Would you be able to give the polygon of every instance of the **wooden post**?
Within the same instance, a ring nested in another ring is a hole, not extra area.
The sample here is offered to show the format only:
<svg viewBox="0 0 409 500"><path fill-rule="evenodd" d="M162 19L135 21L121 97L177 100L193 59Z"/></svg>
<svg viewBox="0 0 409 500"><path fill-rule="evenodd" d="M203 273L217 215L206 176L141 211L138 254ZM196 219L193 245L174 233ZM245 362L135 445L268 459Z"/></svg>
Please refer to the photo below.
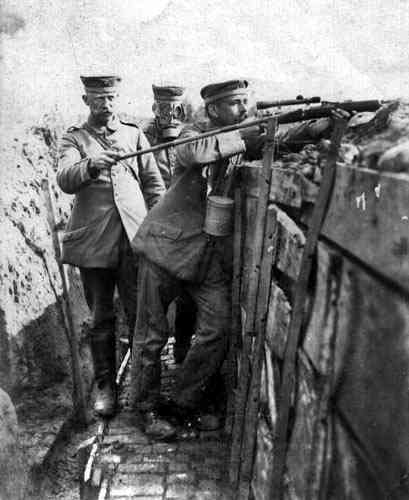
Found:
<svg viewBox="0 0 409 500"><path fill-rule="evenodd" d="M63 321L64 328L67 338L71 355L71 363L73 382L73 392L72 397L74 410L78 423L82 424L86 424L86 404L83 385L80 368L78 343L74 326L66 276L61 259L60 245L57 232L54 211L50 191L48 179L43 179L42 184L42 189L47 212L47 219L50 227L55 256L57 262L62 284L62 298L58 299Z"/></svg>
<svg viewBox="0 0 409 500"><path fill-rule="evenodd" d="M263 168L259 175L259 196L255 223L254 240L254 250L251 269L249 275L249 286L246 301L246 317L237 396L236 401L235 417L232 436L229 476L233 488L237 487L239 476L243 432L250 373L250 359L253 341L259 279L267 208L269 196L271 172L271 167L274 157L274 140L277 123L275 119L268 123L267 134L268 141L263 158Z"/></svg>
<svg viewBox="0 0 409 500"><path fill-rule="evenodd" d="M277 222L277 217L272 204L267 211L267 216L260 273L259 287L257 301L256 332L256 336L251 365L252 369L250 386L248 396L242 447L242 460L240 472L239 494L238 500L248 500L254 460L260 396L261 376L264 357L264 348L266 336L266 327L272 276L272 270L276 252L277 231L278 227Z"/></svg>
<svg viewBox="0 0 409 500"><path fill-rule="evenodd" d="M288 421L294 381L296 353L298 345L303 317L304 306L313 257L333 186L336 169L336 163L340 144L346 125L345 121L337 121L331 139L331 143L316 204L313 213L307 236L295 290L293 310L290 323L287 343L284 357L280 391L278 397L278 413L274 444L274 454L272 471L267 483L270 487L268 498L281 500L283 496L283 480L286 458L287 443Z"/></svg>
<svg viewBox="0 0 409 500"><path fill-rule="evenodd" d="M240 298L241 272L242 250L242 199L240 186L235 189L234 196L235 205L234 220L233 262L232 299L232 328L227 359L228 373L228 395L225 430L229 435L232 431L234 412L234 407L235 391L237 383L237 354L241 339L241 321Z"/></svg>

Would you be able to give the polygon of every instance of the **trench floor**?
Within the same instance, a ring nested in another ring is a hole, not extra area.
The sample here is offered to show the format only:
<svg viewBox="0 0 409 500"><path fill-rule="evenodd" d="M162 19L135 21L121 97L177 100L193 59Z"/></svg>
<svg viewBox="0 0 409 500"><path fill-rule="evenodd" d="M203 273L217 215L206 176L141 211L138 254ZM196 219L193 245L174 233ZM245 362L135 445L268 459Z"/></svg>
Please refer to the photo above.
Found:
<svg viewBox="0 0 409 500"><path fill-rule="evenodd" d="M119 403L120 409L116 416L108 423L90 484L96 485L98 491L94 491L95 498L118 500L142 499L157 500L231 500L227 479L228 443L223 431L201 433L199 437L192 440L168 442L152 441L142 432L138 418L129 408L127 400L128 387L130 383L129 372L125 375ZM176 368L173 362L172 343L171 340L164 350L162 357L162 393L168 392L172 385Z"/></svg>

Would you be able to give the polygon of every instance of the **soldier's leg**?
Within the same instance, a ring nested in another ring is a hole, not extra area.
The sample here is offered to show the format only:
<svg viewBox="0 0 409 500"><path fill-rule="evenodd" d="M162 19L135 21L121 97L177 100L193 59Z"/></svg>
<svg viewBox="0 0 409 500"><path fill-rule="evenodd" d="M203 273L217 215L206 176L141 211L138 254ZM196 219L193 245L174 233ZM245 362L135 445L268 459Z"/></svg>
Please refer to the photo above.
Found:
<svg viewBox="0 0 409 500"><path fill-rule="evenodd" d="M103 416L109 416L114 413L116 404L115 377L115 324L113 300L115 285L115 270L100 268L80 268L80 272L86 299L92 315L92 324L90 332L90 341L96 384L96 396L94 406L95 411Z"/></svg>
<svg viewBox="0 0 409 500"><path fill-rule="evenodd" d="M182 363L186 356L191 344L191 339L194 332L196 321L196 305L193 299L187 293L183 293L175 301L176 310L175 315L175 330L174 334L175 340L173 351L175 362L178 364Z"/></svg>
<svg viewBox="0 0 409 500"><path fill-rule="evenodd" d="M200 285L189 286L188 290L196 302L197 308L197 319L195 335L192 345L179 371L173 398L177 404L183 408L195 410L199 407L207 387L212 378L219 370L225 357L228 337L230 330L231 308L230 304L231 298L229 277L224 271L218 258L214 257L211 262L206 278Z"/></svg>
<svg viewBox="0 0 409 500"><path fill-rule="evenodd" d="M168 339L169 329L166 314L168 306L177 294L177 283L167 273L142 257L139 262L136 322L132 348L130 400L131 405L143 411L155 409L159 401L160 392L161 352Z"/></svg>
<svg viewBox="0 0 409 500"><path fill-rule="evenodd" d="M128 337L130 349L132 341L136 318L137 288L137 279L138 267L137 262L138 258L133 252L126 235L125 234L121 243L117 282L118 290L120 298L125 314L129 331Z"/></svg>

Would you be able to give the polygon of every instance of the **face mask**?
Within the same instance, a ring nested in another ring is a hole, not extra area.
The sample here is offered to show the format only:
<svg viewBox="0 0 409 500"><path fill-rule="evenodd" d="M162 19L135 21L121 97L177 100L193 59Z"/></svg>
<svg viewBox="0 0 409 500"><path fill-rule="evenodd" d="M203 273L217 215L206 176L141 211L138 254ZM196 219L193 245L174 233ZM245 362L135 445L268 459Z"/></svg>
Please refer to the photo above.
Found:
<svg viewBox="0 0 409 500"><path fill-rule="evenodd" d="M163 138L174 138L178 136L182 127L186 117L185 105L178 101L160 101L154 103L153 108L157 125L161 129Z"/></svg>

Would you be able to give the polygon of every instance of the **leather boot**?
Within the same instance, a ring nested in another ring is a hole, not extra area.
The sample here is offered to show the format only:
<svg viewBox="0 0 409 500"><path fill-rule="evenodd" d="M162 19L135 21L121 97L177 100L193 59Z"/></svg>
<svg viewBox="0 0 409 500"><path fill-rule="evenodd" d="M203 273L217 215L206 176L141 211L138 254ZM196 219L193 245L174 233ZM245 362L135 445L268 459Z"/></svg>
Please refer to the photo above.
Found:
<svg viewBox="0 0 409 500"><path fill-rule="evenodd" d="M167 440L172 438L176 436L176 430L174 426L166 419L162 417L154 410L142 412L142 415L145 434L154 439L161 440Z"/></svg>
<svg viewBox="0 0 409 500"><path fill-rule="evenodd" d="M91 340L91 348L93 360L95 376L96 386L94 407L94 411L102 417L110 417L115 413L116 405L115 363L115 337L112 323L110 323L94 329Z"/></svg>

